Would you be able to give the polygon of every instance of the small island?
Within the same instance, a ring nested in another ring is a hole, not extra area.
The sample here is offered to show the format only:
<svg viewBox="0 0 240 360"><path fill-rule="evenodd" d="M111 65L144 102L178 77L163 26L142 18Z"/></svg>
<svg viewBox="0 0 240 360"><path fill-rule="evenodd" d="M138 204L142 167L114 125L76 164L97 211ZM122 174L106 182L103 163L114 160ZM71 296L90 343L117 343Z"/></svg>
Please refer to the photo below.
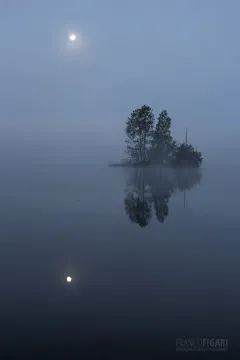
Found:
<svg viewBox="0 0 240 360"><path fill-rule="evenodd" d="M125 131L127 139L126 140L126 153L129 157L116 164L110 164L111 167L141 167L159 165L175 167L199 167L203 160L201 152L197 151L192 145L187 143L187 139L184 143L179 143L172 138L171 130L172 121L165 109L158 115L156 123L153 111L148 105L143 105L143 106L133 111L127 119Z"/></svg>

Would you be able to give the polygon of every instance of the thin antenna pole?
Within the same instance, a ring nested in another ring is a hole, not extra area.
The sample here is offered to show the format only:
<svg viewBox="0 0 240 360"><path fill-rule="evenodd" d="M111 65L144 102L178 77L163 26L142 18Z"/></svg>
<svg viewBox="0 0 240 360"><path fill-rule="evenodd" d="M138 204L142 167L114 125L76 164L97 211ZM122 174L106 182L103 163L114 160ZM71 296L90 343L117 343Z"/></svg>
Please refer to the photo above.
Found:
<svg viewBox="0 0 240 360"><path fill-rule="evenodd" d="M187 131L187 127L186 129L186 137L185 141L186 145L188 142L188 138L187 135L188 137Z"/></svg>

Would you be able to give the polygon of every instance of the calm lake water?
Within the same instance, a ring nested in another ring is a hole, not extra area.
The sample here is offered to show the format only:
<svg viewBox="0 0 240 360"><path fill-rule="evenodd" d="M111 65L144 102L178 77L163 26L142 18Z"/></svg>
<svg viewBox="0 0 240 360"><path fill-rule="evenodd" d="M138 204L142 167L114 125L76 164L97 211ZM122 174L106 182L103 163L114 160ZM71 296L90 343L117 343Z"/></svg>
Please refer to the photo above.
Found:
<svg viewBox="0 0 240 360"><path fill-rule="evenodd" d="M29 354L46 358L59 350L64 358L71 359L71 351L87 357L111 359L158 359L165 351L176 354L176 339L194 337L228 337L229 353L238 346L237 331L240 321L239 304L240 300L239 281L240 268L239 221L239 199L240 169L229 166L207 166L200 171L182 171L177 173L170 170L154 170L109 168L104 166L58 165L8 166L2 169L0 181L0 222L1 240L0 263L1 276L0 339L0 355ZM72 276L72 282L65 281L67 276Z"/></svg>

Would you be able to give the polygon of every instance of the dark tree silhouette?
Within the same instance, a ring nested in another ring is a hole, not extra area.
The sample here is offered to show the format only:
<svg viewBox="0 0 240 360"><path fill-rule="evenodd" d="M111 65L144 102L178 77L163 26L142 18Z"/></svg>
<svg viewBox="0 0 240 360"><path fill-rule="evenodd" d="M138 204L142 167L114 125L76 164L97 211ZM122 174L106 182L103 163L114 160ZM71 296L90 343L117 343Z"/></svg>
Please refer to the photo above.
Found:
<svg viewBox="0 0 240 360"><path fill-rule="evenodd" d="M175 152L175 165L179 165L189 167L189 166L194 167L199 167L201 164L203 159L201 153L194 149L192 145L189 145L185 143L181 143L177 148Z"/></svg>
<svg viewBox="0 0 240 360"><path fill-rule="evenodd" d="M172 153L172 146L173 140L171 134L171 119L168 115L166 110L163 110L159 115L157 121L154 132L153 133L151 145L152 145L149 151L149 156L151 163L158 164L165 163L163 162L168 162L169 158L169 157Z"/></svg>
<svg viewBox="0 0 240 360"><path fill-rule="evenodd" d="M151 107L144 105L143 106L133 111L127 119L125 131L127 137L126 142L126 152L128 155L128 161L120 164L113 164L110 166L141 166L165 164L166 165L182 167L198 167L201 165L203 158L201 152L197 151L192 145L185 143L178 145L171 135L171 129L172 121L165 109L159 113L156 124L154 124L155 118Z"/></svg>
<svg viewBox="0 0 240 360"><path fill-rule="evenodd" d="M127 146L126 152L129 156L129 160L133 163L137 164L138 163L142 164L148 162L148 148L151 140L152 134L153 129L154 117L152 110L149 106L143 105L142 107L137 109L132 112L126 123L126 127L125 131L127 136L126 142Z"/></svg>

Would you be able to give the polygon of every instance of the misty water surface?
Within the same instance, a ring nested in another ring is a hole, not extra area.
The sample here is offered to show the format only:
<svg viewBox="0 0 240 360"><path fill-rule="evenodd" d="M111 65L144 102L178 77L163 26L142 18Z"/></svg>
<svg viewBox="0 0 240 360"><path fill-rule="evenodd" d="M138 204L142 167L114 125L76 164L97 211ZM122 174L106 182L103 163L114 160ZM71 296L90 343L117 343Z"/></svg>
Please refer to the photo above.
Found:
<svg viewBox="0 0 240 360"><path fill-rule="evenodd" d="M206 167L202 169L176 172L166 169L124 169L101 166L66 164L23 166L19 165L5 165L1 172L0 185L1 202L0 207L1 250L0 254L1 286L1 343L11 348L11 340L15 335L20 349L41 342L56 349L59 339L63 339L66 346L70 343L89 344L94 345L105 344L109 352L117 352L109 344L119 345L118 356L125 347L134 351L149 351L149 347L161 353L164 345L175 351L175 338L181 336L225 336L230 337L239 318L238 306L239 302L239 204L238 189L240 181L240 169L224 166ZM67 275L72 277L72 283L65 282Z"/></svg>

